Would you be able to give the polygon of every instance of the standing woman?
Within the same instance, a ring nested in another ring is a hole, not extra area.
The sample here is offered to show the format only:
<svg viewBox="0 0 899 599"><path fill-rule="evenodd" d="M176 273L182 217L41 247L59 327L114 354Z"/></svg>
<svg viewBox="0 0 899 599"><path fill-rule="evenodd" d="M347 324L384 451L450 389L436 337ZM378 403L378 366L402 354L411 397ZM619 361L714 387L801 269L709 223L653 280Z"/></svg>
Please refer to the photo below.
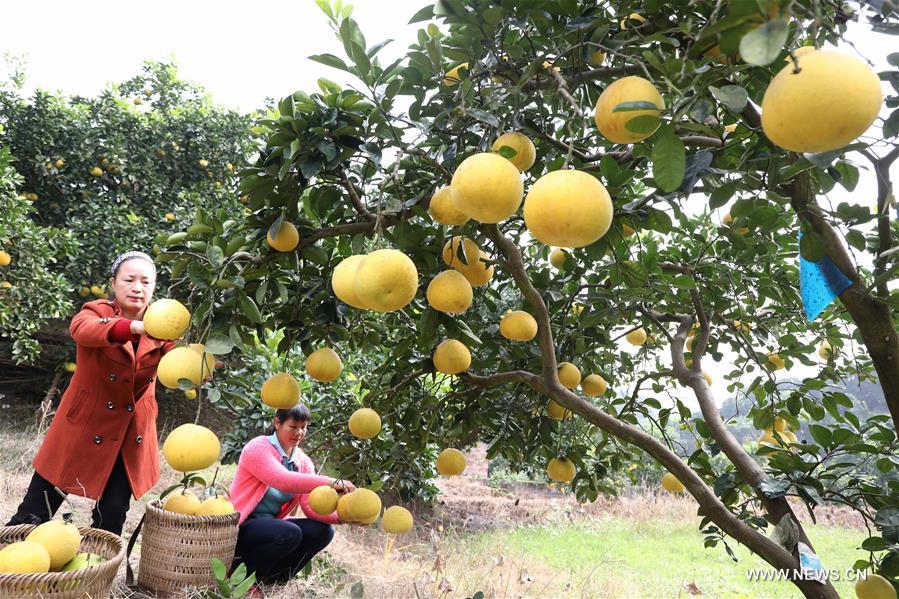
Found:
<svg viewBox="0 0 899 599"><path fill-rule="evenodd" d="M35 472L22 503L8 524L38 523L50 520L62 503L64 494L71 493L96 500L91 525L121 535L132 494L137 499L157 482L160 476L156 424L158 410L155 395L156 368L161 356L175 346L175 342L158 340L145 335L142 319L154 291L156 271L152 258L145 253L133 251L118 256L112 267L111 287L114 291L114 299L87 302L71 321L70 332L76 344L76 371L61 401L45 438L33 462Z"/></svg>
<svg viewBox="0 0 899 599"><path fill-rule="evenodd" d="M336 512L324 516L316 513L309 507L308 494L319 485L330 485L340 493L350 492L355 489L352 483L315 474L315 468L311 460L298 446L305 436L311 416L307 407L300 403L292 408L277 410L269 434L253 438L242 450L230 492L231 502L240 514L238 538L235 553L235 564L244 563L249 574L255 572L257 581L269 583L286 583L332 541L334 532L332 525L340 523ZM287 518L298 505L307 518Z"/></svg>

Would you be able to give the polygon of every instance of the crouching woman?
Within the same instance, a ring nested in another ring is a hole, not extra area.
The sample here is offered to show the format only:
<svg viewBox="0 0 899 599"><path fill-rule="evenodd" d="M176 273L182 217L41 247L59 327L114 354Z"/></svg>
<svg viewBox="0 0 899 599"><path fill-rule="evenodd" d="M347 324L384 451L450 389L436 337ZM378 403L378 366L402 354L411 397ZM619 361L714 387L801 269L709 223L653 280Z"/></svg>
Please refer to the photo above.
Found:
<svg viewBox="0 0 899 599"><path fill-rule="evenodd" d="M245 563L248 574L254 572L258 581L266 583L286 583L332 541L334 531L332 525L340 523L336 513L325 516L319 515L310 508L307 495L317 486L330 485L340 493L351 492L355 487L349 482L315 474L313 462L299 447L306 434L311 412L301 403L292 408L277 410L269 435L259 436L249 441L241 452L236 473L229 493L236 510L240 512L239 528L234 564ZM297 505L307 518L288 518Z"/></svg>

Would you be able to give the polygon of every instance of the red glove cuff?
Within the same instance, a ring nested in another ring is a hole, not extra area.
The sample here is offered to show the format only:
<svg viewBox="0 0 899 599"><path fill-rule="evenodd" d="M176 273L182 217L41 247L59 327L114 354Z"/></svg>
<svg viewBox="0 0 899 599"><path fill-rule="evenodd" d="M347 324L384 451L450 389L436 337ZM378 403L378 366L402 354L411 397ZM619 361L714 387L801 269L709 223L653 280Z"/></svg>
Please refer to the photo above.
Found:
<svg viewBox="0 0 899 599"><path fill-rule="evenodd" d="M127 319L122 319L117 321L110 330L108 336L109 341L116 342L123 342L132 341L134 336L131 332L131 320Z"/></svg>

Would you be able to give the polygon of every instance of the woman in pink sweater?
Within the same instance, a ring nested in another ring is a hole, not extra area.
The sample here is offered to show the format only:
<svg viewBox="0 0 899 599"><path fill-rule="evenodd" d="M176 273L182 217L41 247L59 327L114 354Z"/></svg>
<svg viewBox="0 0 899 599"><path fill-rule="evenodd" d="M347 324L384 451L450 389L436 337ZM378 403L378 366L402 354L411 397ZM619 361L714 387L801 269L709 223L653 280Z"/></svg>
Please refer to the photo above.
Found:
<svg viewBox="0 0 899 599"><path fill-rule="evenodd" d="M352 492L355 488L352 483L315 474L313 462L297 447L305 436L311 413L302 403L292 408L277 410L270 434L253 438L242 450L230 492L231 501L240 514L239 529L234 565L245 563L248 573L255 572L258 581L270 583L286 583L332 540L334 532L332 525L341 523L336 513L324 516L318 514L309 507L308 494L315 488L322 485L332 486L340 493ZM299 505L307 518L288 518L289 514Z"/></svg>

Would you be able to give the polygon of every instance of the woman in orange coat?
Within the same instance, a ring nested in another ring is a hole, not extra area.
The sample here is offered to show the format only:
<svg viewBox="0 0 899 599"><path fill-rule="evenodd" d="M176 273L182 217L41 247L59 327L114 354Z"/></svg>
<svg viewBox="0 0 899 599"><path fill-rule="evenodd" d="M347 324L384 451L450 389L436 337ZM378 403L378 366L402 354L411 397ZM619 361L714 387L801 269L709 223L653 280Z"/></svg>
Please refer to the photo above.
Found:
<svg viewBox="0 0 899 599"><path fill-rule="evenodd" d="M76 371L61 401L42 445L33 462L35 472L24 499L9 524L38 523L51 519L68 492L95 500L92 526L121 534L132 494L137 499L156 483L160 476L156 425L157 407L155 396L156 369L162 355L174 347L174 342L157 340L144 334L142 318L153 294L156 278L155 265L149 256L140 252L127 252L114 261L110 283L114 291L114 300L99 300L86 303L71 322L70 332L76 344Z"/></svg>

